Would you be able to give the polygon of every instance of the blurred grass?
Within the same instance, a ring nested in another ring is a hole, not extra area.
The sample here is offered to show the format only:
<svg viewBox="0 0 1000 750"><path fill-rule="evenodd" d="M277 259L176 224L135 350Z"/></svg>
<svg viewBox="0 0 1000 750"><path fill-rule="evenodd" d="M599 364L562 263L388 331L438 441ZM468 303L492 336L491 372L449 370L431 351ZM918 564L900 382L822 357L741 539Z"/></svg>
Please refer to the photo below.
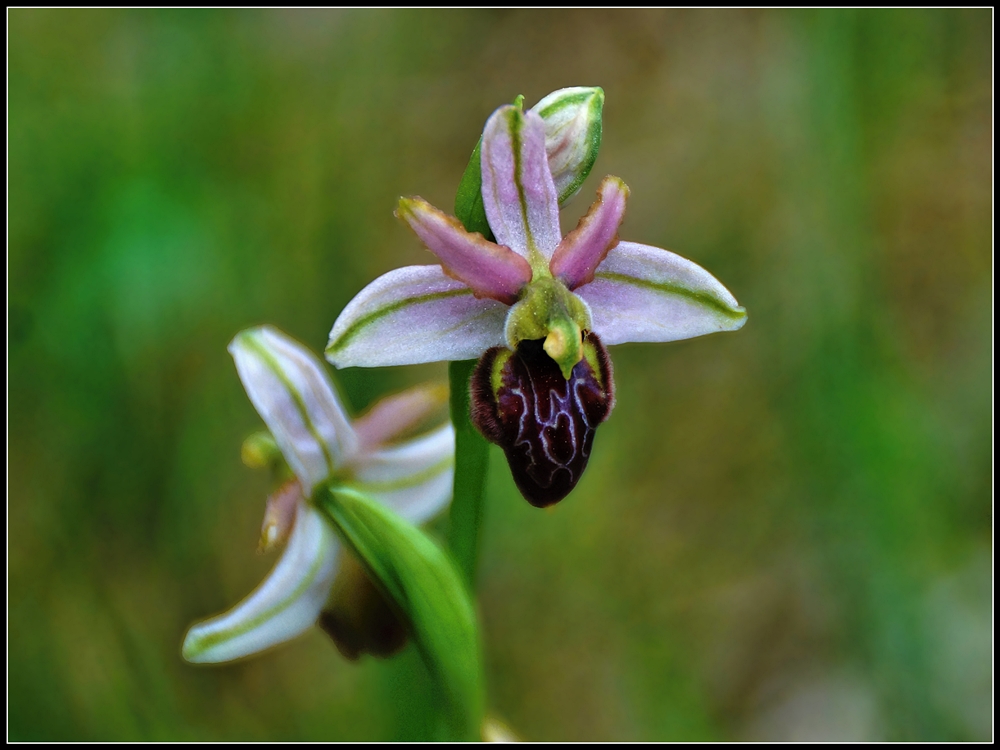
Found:
<svg viewBox="0 0 1000 750"><path fill-rule="evenodd" d="M527 739L987 739L991 737L992 11L95 11L14 9L9 12L8 387L8 713L11 740L328 740L420 738L428 731L427 679L412 649L393 661L346 664L318 631L260 658L210 670L181 663L178 646L188 624L237 602L273 563L253 555L266 481L239 465L239 442L259 425L224 348L242 327L271 322L320 351L338 310L376 274L431 259L391 214L399 194L415 194L448 208L472 147L491 109L523 92L528 103L563 85L602 85L607 95L604 144L592 181L563 217L571 227L601 175L619 174L633 190L623 237L675 250L710 269L748 309L751 320L737 335L613 349L619 401L579 490L552 512L538 512L518 497L498 451L492 457L480 582L492 710ZM445 374L444 365L337 373L348 399L358 410L386 391Z"/></svg>

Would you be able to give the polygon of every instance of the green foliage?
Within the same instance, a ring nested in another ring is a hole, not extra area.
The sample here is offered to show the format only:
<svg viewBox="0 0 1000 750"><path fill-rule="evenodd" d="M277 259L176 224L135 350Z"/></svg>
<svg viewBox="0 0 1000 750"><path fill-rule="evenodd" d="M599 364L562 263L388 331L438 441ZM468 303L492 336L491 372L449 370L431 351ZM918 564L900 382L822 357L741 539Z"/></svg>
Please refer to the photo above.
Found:
<svg viewBox="0 0 1000 750"><path fill-rule="evenodd" d="M422 532L382 505L353 490L335 488L318 490L316 500L334 524L343 540L395 604L412 629L412 635L441 695L443 706L442 740L478 740L483 718L483 677L475 613L464 582L446 554Z"/></svg>
<svg viewBox="0 0 1000 750"><path fill-rule="evenodd" d="M454 498L450 509L449 546L470 587L474 586L488 469L489 444L470 422L470 379L476 364L475 360L449 363L451 419L455 427L456 451Z"/></svg>
<svg viewBox="0 0 1000 750"><path fill-rule="evenodd" d="M481 147L481 138L474 149L460 182L455 201L455 214L469 232L477 232L483 235L487 240L494 241L494 237L486 216L481 192L482 184L480 145Z"/></svg>

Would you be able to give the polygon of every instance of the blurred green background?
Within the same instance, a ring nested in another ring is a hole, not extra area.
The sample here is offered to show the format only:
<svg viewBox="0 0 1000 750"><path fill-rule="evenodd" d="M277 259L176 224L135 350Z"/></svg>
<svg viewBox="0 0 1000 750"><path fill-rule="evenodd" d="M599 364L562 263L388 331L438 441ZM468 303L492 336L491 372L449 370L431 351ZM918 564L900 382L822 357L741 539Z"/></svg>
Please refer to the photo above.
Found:
<svg viewBox="0 0 1000 750"><path fill-rule="evenodd" d="M670 248L710 269L750 311L743 331L684 342L614 348L618 408L599 432L590 469L573 495L551 511L534 510L518 496L498 448L492 454L478 592L492 711L522 737L537 740L990 739L992 667L991 347L992 11L801 12L317 11L9 11L8 736L22 740L237 740L416 739L428 729L427 677L412 648L390 661L345 662L319 630L253 660L199 669L181 661L178 645L191 622L231 606L255 586L274 561L254 554L268 479L239 463L241 438L260 426L225 349L239 329L269 321L320 351L338 311L369 281L396 266L433 261L392 214L398 195L417 194L446 209L490 111L522 92L529 105L557 87L600 84L606 92L604 143L593 175L562 218L572 228L605 173L620 175L633 190L622 238ZM355 411L387 392L447 373L444 365L337 373Z"/></svg>

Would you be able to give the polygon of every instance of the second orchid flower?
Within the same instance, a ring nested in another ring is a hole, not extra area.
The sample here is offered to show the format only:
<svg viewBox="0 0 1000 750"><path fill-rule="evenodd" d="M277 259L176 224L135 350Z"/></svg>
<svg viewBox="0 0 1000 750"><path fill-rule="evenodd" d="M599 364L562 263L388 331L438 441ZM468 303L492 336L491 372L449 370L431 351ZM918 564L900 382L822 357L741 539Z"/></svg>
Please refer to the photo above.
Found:
<svg viewBox="0 0 1000 750"><path fill-rule="evenodd" d="M361 492L413 523L422 523L442 509L451 498L454 460L454 432L450 423L415 438L407 435L443 402L443 394L421 387L383 400L359 420L350 420L322 364L309 350L270 326L240 332L228 347L247 393L269 430L271 436L253 437L244 445L244 461L258 466L276 459L290 475L268 499L259 545L264 552L285 542L281 558L261 585L232 610L192 626L183 642L182 655L192 663L224 662L246 656L291 639L320 621L346 655L354 657L362 650L378 653L390 650L398 640L392 632L386 644L359 630L347 603L330 594L340 570L338 589L349 586L355 598L372 588L356 563L342 560L341 545L331 523L313 503L314 489L327 485Z"/></svg>

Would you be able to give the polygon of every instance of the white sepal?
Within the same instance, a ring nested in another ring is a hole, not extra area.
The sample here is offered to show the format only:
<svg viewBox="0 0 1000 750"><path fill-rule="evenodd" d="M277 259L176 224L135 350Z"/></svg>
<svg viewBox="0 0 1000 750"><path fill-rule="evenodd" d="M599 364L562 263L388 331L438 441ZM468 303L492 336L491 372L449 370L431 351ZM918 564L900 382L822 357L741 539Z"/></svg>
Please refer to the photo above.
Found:
<svg viewBox="0 0 1000 750"><path fill-rule="evenodd" d="M288 463L302 484L306 496L310 495L314 487L331 476L337 467L354 455L358 442L347 416L321 362L307 349L274 328L265 326L240 332L228 346L246 392L270 430Z"/></svg>
<svg viewBox="0 0 1000 750"><path fill-rule="evenodd" d="M440 266L410 266L391 271L368 285L348 304L334 323L326 353L326 358L338 368L354 366L375 367L477 358L486 349L503 343L503 325L508 306L491 299L477 299L466 285L447 276Z"/></svg>
<svg viewBox="0 0 1000 750"><path fill-rule="evenodd" d="M436 515L451 499L453 488L455 437L453 426L449 423L427 434L409 441L377 450L362 456L351 468L358 489L393 510L412 523L419 524Z"/></svg>
<svg viewBox="0 0 1000 750"><path fill-rule="evenodd" d="M746 320L746 313L733 296L713 275L693 262L666 250L629 242L622 242L612 249L598 268L592 282L578 288L575 293L589 304L593 318L593 329L606 345L630 342L666 342L741 328Z"/></svg>
<svg viewBox="0 0 1000 750"><path fill-rule="evenodd" d="M261 651L295 637L313 625L326 601L336 572L339 543L331 526L317 510L300 500L293 531L281 558L260 586L243 601L228 612L195 625L189 630L182 647L182 655L187 661L197 663L213 663L229 661Z"/></svg>

